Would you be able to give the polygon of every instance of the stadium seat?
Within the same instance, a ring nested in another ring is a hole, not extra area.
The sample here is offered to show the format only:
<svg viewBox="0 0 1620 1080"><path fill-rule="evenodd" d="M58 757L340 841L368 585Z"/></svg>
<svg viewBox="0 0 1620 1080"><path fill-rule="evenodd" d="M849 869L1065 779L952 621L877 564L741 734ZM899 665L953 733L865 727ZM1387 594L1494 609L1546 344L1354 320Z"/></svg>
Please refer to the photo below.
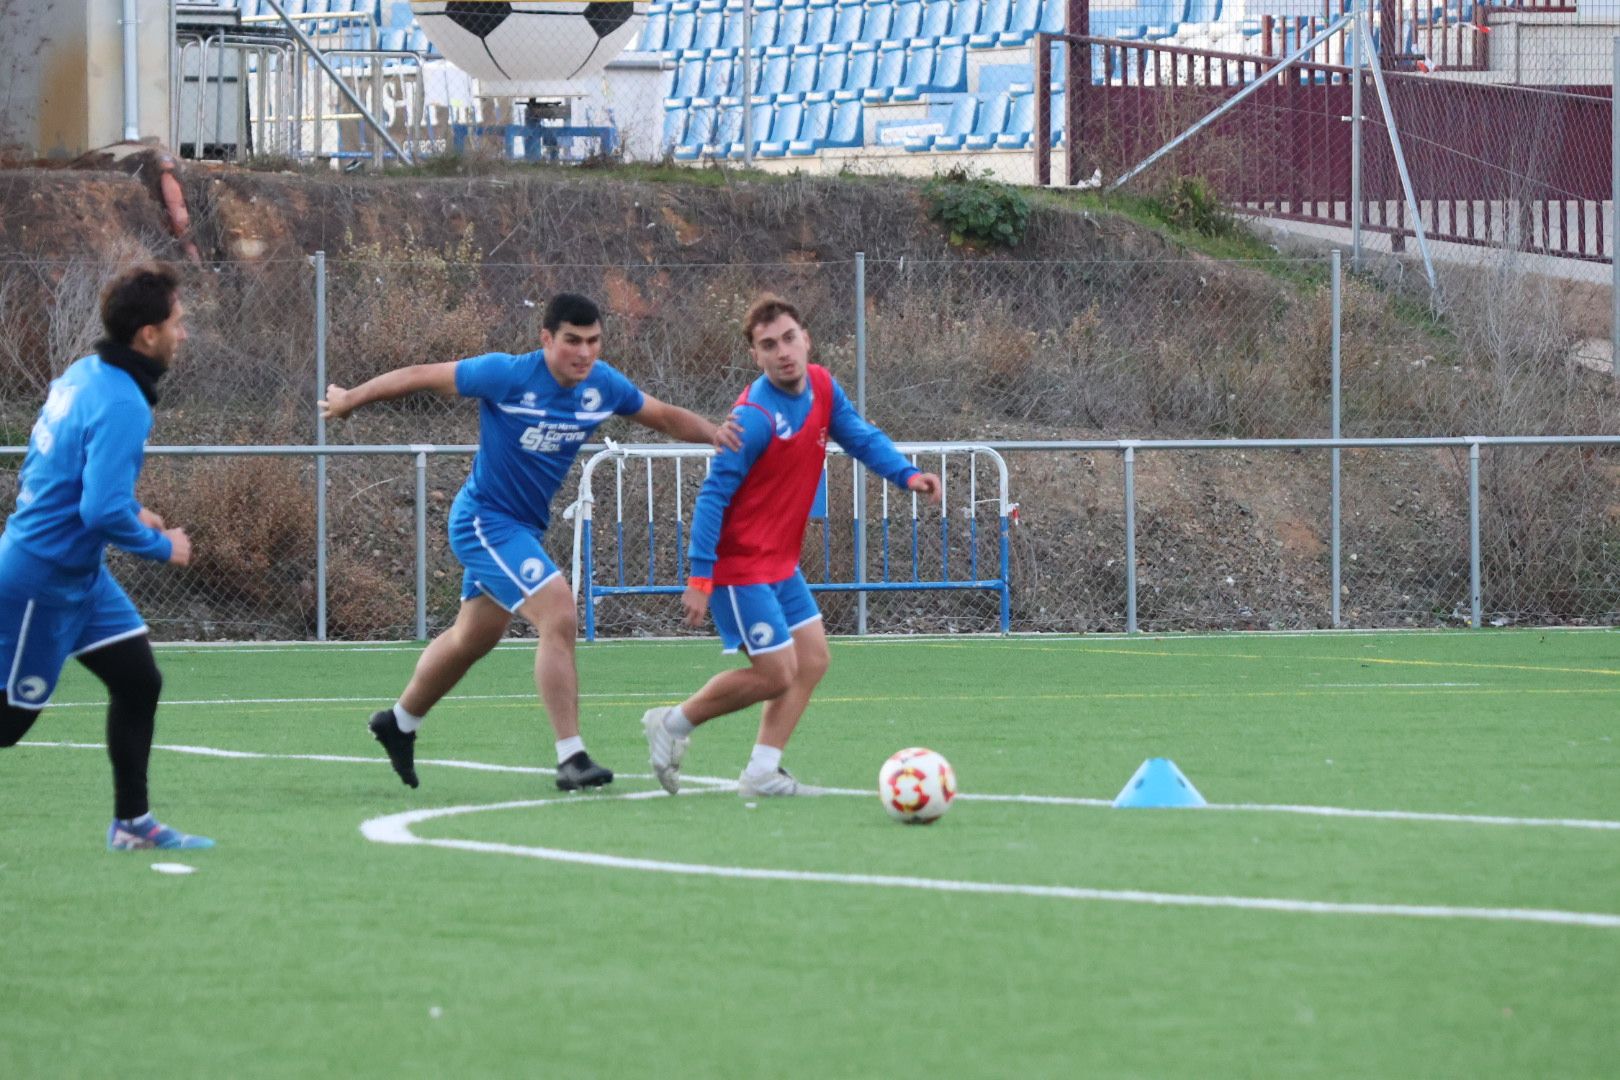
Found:
<svg viewBox="0 0 1620 1080"><path fill-rule="evenodd" d="M873 85L873 77L877 56L877 47L871 42L858 42L848 46L848 59L842 91L858 94Z"/></svg>
<svg viewBox="0 0 1620 1080"><path fill-rule="evenodd" d="M703 149L704 155L712 157L723 156L733 144L739 144L741 137L743 107L741 99L727 99L719 104L712 129Z"/></svg>
<svg viewBox="0 0 1620 1080"><path fill-rule="evenodd" d="M379 23L387 29L409 30L414 24L414 16L409 0L382 0ZM664 8L667 16L667 4L655 5Z"/></svg>
<svg viewBox="0 0 1620 1080"><path fill-rule="evenodd" d="M802 44L826 44L832 40L833 28L837 12L834 0L812 0L808 8Z"/></svg>
<svg viewBox="0 0 1620 1080"><path fill-rule="evenodd" d="M1014 0L1009 10L1007 27L998 37L998 45L1005 46L1023 44L1037 31L1041 7L1040 0Z"/></svg>
<svg viewBox="0 0 1620 1080"><path fill-rule="evenodd" d="M790 50L782 47L772 47L765 51L763 63L756 62L760 70L756 85L752 90L752 94L768 97L774 97L783 93L786 86L790 57Z"/></svg>
<svg viewBox="0 0 1620 1080"><path fill-rule="evenodd" d="M920 29L922 13L922 0L902 0L893 6L893 11L888 32L891 37L898 40L909 40L921 37Z"/></svg>
<svg viewBox="0 0 1620 1080"><path fill-rule="evenodd" d="M930 81L922 90L929 93L941 93L967 90L966 65L966 41L961 38L946 38L939 41L938 48Z"/></svg>
<svg viewBox="0 0 1620 1080"><path fill-rule="evenodd" d="M1035 95L1030 85L1009 87L1009 114L1005 130L996 137L995 145L996 149L1022 149L1028 146L1033 138L1035 111Z"/></svg>
<svg viewBox="0 0 1620 1080"><path fill-rule="evenodd" d="M824 147L838 148L863 146L864 116L863 105L858 96L840 94L835 96L834 110L827 137L823 143Z"/></svg>
<svg viewBox="0 0 1620 1080"><path fill-rule="evenodd" d="M861 39L880 43L887 40L898 39L902 36L892 32L891 27L894 10L894 5L887 3L876 3L868 8L861 32Z"/></svg>
<svg viewBox="0 0 1620 1080"><path fill-rule="evenodd" d="M994 95L982 104L973 132L964 140L963 149L969 151L987 150L994 147L997 138L1006 127L1009 108L1009 96L1005 91Z"/></svg>
<svg viewBox="0 0 1620 1080"><path fill-rule="evenodd" d="M706 52L718 47L723 26L725 12L722 0L704 0L698 5L695 29L689 48Z"/></svg>
<svg viewBox="0 0 1620 1080"><path fill-rule="evenodd" d="M1040 19L1036 29L1048 33L1063 33L1066 25L1066 0L1042 0Z"/></svg>
<svg viewBox="0 0 1620 1080"><path fill-rule="evenodd" d="M842 88L849 56L849 50L842 46L828 46L822 48L819 57L816 82L813 91L819 93L830 93Z"/></svg>
<svg viewBox="0 0 1620 1080"><path fill-rule="evenodd" d="M980 102L975 96L963 94L953 105L945 123L945 130L941 135L926 137L926 144L914 147L908 141L907 150L917 150L955 151L961 149L967 137L972 133Z"/></svg>
<svg viewBox="0 0 1620 1080"><path fill-rule="evenodd" d="M378 48L385 51L405 51L408 45L409 31L402 29L384 29L379 33Z"/></svg>
<svg viewBox="0 0 1620 1080"><path fill-rule="evenodd" d="M938 50L932 42L913 42L906 52L906 65L899 84L891 91L890 101L902 102L919 100L925 87L931 83Z"/></svg>
<svg viewBox="0 0 1620 1080"><path fill-rule="evenodd" d="M757 151L760 156L777 158L786 156L791 142L799 137L805 107L800 101L791 100L777 106L772 117L769 136L758 143Z"/></svg>
<svg viewBox="0 0 1620 1080"><path fill-rule="evenodd" d="M982 48L994 46L998 43L1000 35L1006 31L1010 14L1010 0L985 0L976 31L969 37L969 46Z"/></svg>
<svg viewBox="0 0 1620 1080"><path fill-rule="evenodd" d="M720 51L730 53L741 49L744 45L743 36L745 21L744 0L727 0L724 7L720 39L717 47ZM752 16L757 19L757 12Z"/></svg>
<svg viewBox="0 0 1620 1080"><path fill-rule="evenodd" d="M669 96L678 100L687 101L695 97L703 96L705 66L703 53L690 50L681 54L677 66L673 85Z"/></svg>
<svg viewBox="0 0 1620 1080"><path fill-rule="evenodd" d="M681 143L675 150L674 157L678 160L696 160L703 154L705 147L712 135L716 111L715 103L707 99L697 99L687 110L687 120Z"/></svg>
<svg viewBox="0 0 1620 1080"><path fill-rule="evenodd" d="M790 46L804 43L806 24L808 9L803 3L783 4L780 10L773 40L764 42L765 45L774 45ZM759 36L756 23L756 42Z"/></svg>
<svg viewBox="0 0 1620 1080"><path fill-rule="evenodd" d="M772 118L772 106L768 101L756 98L751 106L750 131L753 141L753 150L757 151L758 146L770 129ZM744 158L746 144L743 139L744 132L739 129L736 139L724 148L724 155L733 158ZM739 122L742 115L739 109Z"/></svg>
<svg viewBox="0 0 1620 1080"><path fill-rule="evenodd" d="M641 37L635 47L637 51L657 52L662 50L668 26L669 16L669 6L665 4L653 4L649 6Z"/></svg>
<svg viewBox="0 0 1620 1080"><path fill-rule="evenodd" d="M696 3L679 3L672 6L669 16L669 22L663 47L664 53L677 53L691 48L696 22Z"/></svg>
<svg viewBox="0 0 1620 1080"><path fill-rule="evenodd" d="M866 15L866 8L861 0L840 0L836 7L836 14L831 33L830 42L837 44L845 44L862 39L861 29Z"/></svg>
<svg viewBox="0 0 1620 1080"><path fill-rule="evenodd" d="M788 76L784 91L787 95L798 96L811 92L815 89L819 68L819 48L815 46L797 46L792 49Z"/></svg>
<svg viewBox="0 0 1620 1080"><path fill-rule="evenodd" d="M700 96L708 98L731 97L735 88L733 84L741 78L736 68L740 66L729 54L711 55L706 66Z"/></svg>
<svg viewBox="0 0 1620 1080"><path fill-rule="evenodd" d="M804 113L798 137L789 143L788 153L793 156L805 156L814 154L827 137L832 114L832 95L816 93L807 96L804 103Z"/></svg>
<svg viewBox="0 0 1620 1080"><path fill-rule="evenodd" d="M936 39L947 35L952 15L952 0L924 0L924 4L918 37Z"/></svg>
<svg viewBox="0 0 1620 1080"><path fill-rule="evenodd" d="M981 0L956 0L947 34L951 36L968 36L975 32L982 9Z"/></svg>
<svg viewBox="0 0 1620 1080"><path fill-rule="evenodd" d="M900 42L888 42L879 46L875 68L870 86L862 94L863 102L877 103L889 100L890 94L900 83L906 61L906 50Z"/></svg>
<svg viewBox="0 0 1620 1080"><path fill-rule="evenodd" d="M688 118L688 108L685 104L671 105L666 101L664 123L660 148L662 154L671 154L683 141Z"/></svg>

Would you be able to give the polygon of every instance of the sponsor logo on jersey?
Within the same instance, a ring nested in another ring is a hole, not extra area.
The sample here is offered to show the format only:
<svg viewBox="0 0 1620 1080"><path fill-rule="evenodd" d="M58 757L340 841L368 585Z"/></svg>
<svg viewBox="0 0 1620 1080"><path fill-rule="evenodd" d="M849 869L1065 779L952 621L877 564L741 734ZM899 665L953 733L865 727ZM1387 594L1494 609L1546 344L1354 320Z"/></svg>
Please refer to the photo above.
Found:
<svg viewBox="0 0 1620 1080"><path fill-rule="evenodd" d="M535 453L549 454L556 453L565 448L585 441L589 432L570 425L565 426L543 423L526 428L519 440L522 449Z"/></svg>

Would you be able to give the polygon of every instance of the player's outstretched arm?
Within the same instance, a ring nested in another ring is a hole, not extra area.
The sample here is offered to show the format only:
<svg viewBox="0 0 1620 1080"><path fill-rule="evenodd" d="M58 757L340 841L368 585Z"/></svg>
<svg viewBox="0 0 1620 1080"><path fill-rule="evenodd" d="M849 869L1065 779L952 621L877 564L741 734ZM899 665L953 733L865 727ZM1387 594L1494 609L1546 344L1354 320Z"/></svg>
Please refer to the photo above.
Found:
<svg viewBox="0 0 1620 1080"><path fill-rule="evenodd" d="M719 449L739 450L741 446L741 427L731 418L717 426L689 410L666 403L644 394L644 405L640 411L631 415L631 419L649 428L670 436L678 441L711 445Z"/></svg>
<svg viewBox="0 0 1620 1080"><path fill-rule="evenodd" d="M457 362L414 365L387 372L349 390L333 383L327 387L326 397L318 402L322 417L328 419L340 419L361 406L375 401L396 399L418 391L432 391L445 396L454 396L457 391L455 377Z"/></svg>

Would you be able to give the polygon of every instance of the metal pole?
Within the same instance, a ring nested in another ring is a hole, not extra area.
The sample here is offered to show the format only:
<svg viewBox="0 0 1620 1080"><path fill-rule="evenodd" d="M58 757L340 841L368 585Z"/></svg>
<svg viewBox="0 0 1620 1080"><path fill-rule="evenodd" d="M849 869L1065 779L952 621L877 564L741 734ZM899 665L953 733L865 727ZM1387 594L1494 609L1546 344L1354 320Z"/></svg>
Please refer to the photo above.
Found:
<svg viewBox="0 0 1620 1080"><path fill-rule="evenodd" d="M139 65L138 38L138 25L136 0L123 0L122 11L123 55L123 139L127 142L139 141L140 136L139 95L138 69Z"/></svg>
<svg viewBox="0 0 1620 1080"><path fill-rule="evenodd" d="M317 541L316 636L318 641L326 641L327 634L327 455L316 455L316 517ZM326 394L327 270L324 250L314 254L315 278L315 314L316 392L317 400L325 399ZM316 426L316 445L326 446L326 422L317 409Z"/></svg>
<svg viewBox="0 0 1620 1080"><path fill-rule="evenodd" d="M743 154L744 166L752 167L753 155L752 93L752 31L753 25L752 0L744 0L742 9L743 19L743 79L741 101L743 111L741 131L744 150Z"/></svg>
<svg viewBox="0 0 1620 1080"><path fill-rule="evenodd" d="M1472 441L1469 445L1469 493L1471 626L1478 630L1482 624L1481 557L1480 534L1480 444Z"/></svg>
<svg viewBox="0 0 1620 1080"><path fill-rule="evenodd" d="M1610 220L1611 300L1611 376L1620 382L1620 257L1616 257L1616 248L1620 241L1620 35L1613 39L1613 81L1611 85L1611 203Z"/></svg>
<svg viewBox="0 0 1620 1080"><path fill-rule="evenodd" d="M855 340L856 362L856 412L864 419L866 415L867 336L866 315L866 269L864 251L855 254ZM855 532L854 537L857 583L863 583L867 580L866 511L866 491L865 468L857 461L853 469L855 489ZM868 593L863 590L858 592L857 633L863 636L868 633Z"/></svg>
<svg viewBox="0 0 1620 1080"><path fill-rule="evenodd" d="M1418 203L1401 142L1381 64L1381 62L1367 65L1373 78L1407 204L1412 215L1413 227L1432 294L1439 292L1437 278L1426 240L1426 231L1422 222ZM1357 21L1361 37L1360 46L1370 50L1371 32L1364 23Z"/></svg>
<svg viewBox="0 0 1620 1080"><path fill-rule="evenodd" d="M1137 633L1137 598L1135 492L1134 488L1135 446L1127 445L1124 450L1123 467L1124 480L1127 613L1127 634Z"/></svg>
<svg viewBox="0 0 1620 1080"><path fill-rule="evenodd" d="M370 89L373 110L380 120L384 115L384 99L383 63L380 57L369 57L371 69ZM380 142L373 142L373 166L381 169L385 162L383 147Z"/></svg>
<svg viewBox="0 0 1620 1080"><path fill-rule="evenodd" d="M1150 167L1160 159L1187 141L1265 86L1271 80L1296 62L1310 54L1317 46L1328 40L1353 19L1353 15L1348 13L1339 16L1325 29L1286 56L1261 76L1190 127L1123 174L1110 185L1110 190L1117 189ZM1071 134L1065 133L1066 143L1072 148L1075 141ZM1075 61L1071 54L1070 65Z"/></svg>
<svg viewBox="0 0 1620 1080"><path fill-rule="evenodd" d="M1332 287L1331 414L1331 438L1341 438L1342 403L1342 252L1335 248L1331 253ZM1342 515L1341 490L1341 449L1335 446L1331 451L1331 521L1330 531L1331 565L1331 624L1335 629L1342 625L1341 598L1342 588L1341 545Z"/></svg>
<svg viewBox="0 0 1620 1080"><path fill-rule="evenodd" d="M415 487L415 558L416 580L416 636L418 640L427 640L426 592L427 588L427 558L426 545L427 523L427 452L419 451L416 456Z"/></svg>
<svg viewBox="0 0 1620 1080"><path fill-rule="evenodd" d="M1358 272L1362 269L1363 184L1363 49L1358 35L1351 33L1350 38L1354 54L1352 73L1351 193L1352 268Z"/></svg>
<svg viewBox="0 0 1620 1080"><path fill-rule="evenodd" d="M337 73L296 22L288 16L280 0L265 0L266 4L274 11L336 85L343 95L399 160L408 164L414 164L411 158L386 130L380 122L366 107L357 95Z"/></svg>

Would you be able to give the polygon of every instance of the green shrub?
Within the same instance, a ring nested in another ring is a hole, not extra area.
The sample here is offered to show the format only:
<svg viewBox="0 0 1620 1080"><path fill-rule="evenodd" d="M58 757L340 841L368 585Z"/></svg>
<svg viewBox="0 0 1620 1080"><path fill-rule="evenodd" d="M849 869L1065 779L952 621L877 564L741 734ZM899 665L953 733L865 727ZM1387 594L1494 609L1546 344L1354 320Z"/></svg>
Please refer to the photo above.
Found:
<svg viewBox="0 0 1620 1080"><path fill-rule="evenodd" d="M952 245L992 245L1014 248L1024 238L1030 214L1029 204L1022 194L1010 186L993 180L989 176L973 177L962 170L956 169L932 179L923 190L930 218L945 225Z"/></svg>

